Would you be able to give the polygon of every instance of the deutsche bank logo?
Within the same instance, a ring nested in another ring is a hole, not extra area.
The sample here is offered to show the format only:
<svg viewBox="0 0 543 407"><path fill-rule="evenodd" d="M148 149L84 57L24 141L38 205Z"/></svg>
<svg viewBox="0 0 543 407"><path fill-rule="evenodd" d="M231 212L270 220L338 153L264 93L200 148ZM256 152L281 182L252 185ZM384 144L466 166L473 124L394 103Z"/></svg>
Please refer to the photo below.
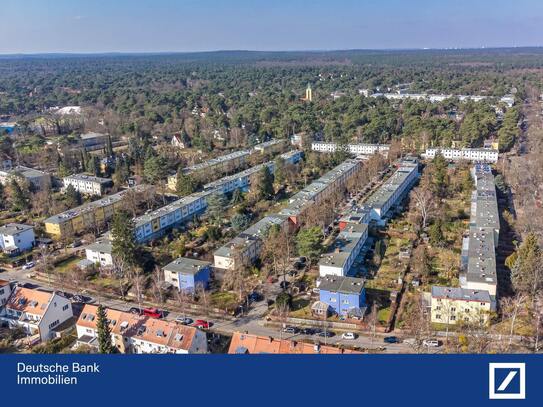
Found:
<svg viewBox="0 0 543 407"><path fill-rule="evenodd" d="M525 363L489 363L489 399L525 399L526 395L525 370Z"/></svg>

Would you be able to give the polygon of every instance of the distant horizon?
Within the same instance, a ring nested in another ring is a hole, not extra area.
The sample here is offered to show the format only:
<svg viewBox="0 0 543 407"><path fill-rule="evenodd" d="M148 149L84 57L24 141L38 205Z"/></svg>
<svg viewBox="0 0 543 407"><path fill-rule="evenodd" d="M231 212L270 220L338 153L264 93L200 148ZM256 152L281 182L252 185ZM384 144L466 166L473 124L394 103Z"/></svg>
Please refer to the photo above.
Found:
<svg viewBox="0 0 543 407"><path fill-rule="evenodd" d="M541 45L500 46L460 47L446 47L440 48L418 47L392 48L347 48L325 49L275 49L271 50L257 49L221 49L199 50L183 51L179 50L165 51L59 51L37 52L22 52L4 53L0 52L0 56L39 56L43 55L54 56L86 55L90 56L95 55L164 55L187 54L224 53L246 52L251 53L322 53L345 52L373 52L380 51L384 52L407 51L463 51L484 50L529 49L543 49L543 44Z"/></svg>

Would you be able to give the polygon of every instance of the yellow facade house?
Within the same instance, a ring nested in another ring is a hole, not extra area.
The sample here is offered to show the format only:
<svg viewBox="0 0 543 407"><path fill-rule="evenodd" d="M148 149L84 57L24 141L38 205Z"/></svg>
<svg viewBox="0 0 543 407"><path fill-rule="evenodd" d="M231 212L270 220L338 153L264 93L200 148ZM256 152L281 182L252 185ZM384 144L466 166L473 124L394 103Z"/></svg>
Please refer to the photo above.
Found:
<svg viewBox="0 0 543 407"><path fill-rule="evenodd" d="M489 320L491 312L495 310L495 299L485 290L478 290L447 287L433 286L431 293L431 323L454 324L460 323L481 324L486 324Z"/></svg>

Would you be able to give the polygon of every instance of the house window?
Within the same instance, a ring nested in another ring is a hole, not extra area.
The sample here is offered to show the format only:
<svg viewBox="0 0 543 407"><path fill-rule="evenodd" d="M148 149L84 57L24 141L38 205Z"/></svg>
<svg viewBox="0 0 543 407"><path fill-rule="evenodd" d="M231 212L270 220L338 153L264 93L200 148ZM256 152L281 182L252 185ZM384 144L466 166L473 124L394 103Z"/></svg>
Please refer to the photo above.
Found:
<svg viewBox="0 0 543 407"><path fill-rule="evenodd" d="M451 321L455 321L456 320L456 316L452 315L450 318Z"/></svg>
<svg viewBox="0 0 543 407"><path fill-rule="evenodd" d="M62 310L65 311L69 308L69 305L67 304L63 306Z"/></svg>
<svg viewBox="0 0 543 407"><path fill-rule="evenodd" d="M440 320L441 319L441 315L440 314L436 314L435 318L436 316L436 319Z"/></svg>
<svg viewBox="0 0 543 407"><path fill-rule="evenodd" d="M332 297L330 298L330 302L336 302L336 298Z"/></svg>
<svg viewBox="0 0 543 407"><path fill-rule="evenodd" d="M456 310L455 306L454 308L453 306L451 309L451 312L455 312Z"/></svg>
<svg viewBox="0 0 543 407"><path fill-rule="evenodd" d="M436 311L440 311L441 310L441 306L437 306L435 307Z"/></svg>

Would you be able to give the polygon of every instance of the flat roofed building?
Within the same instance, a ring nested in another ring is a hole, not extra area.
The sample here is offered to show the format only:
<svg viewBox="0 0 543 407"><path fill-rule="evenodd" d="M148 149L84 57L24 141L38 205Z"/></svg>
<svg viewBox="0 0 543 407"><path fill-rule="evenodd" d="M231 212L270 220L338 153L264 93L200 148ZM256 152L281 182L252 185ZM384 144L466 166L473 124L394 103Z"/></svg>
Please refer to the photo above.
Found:
<svg viewBox="0 0 543 407"><path fill-rule="evenodd" d="M494 233L492 229L471 227L470 229L467 258L467 266L460 274L460 284L462 288L481 290L486 290L495 297L497 284L496 265L495 250Z"/></svg>
<svg viewBox="0 0 543 407"><path fill-rule="evenodd" d="M88 147L93 147L102 146L106 144L107 139L107 135L105 134L94 132L87 132L89 133L81 134L80 136L81 142L83 146Z"/></svg>
<svg viewBox="0 0 543 407"><path fill-rule="evenodd" d="M364 204L367 207L371 208L371 218L379 223L386 217L390 209L402 200L416 182L419 176L418 163L410 160L403 160L396 172L379 187L368 199Z"/></svg>
<svg viewBox="0 0 543 407"><path fill-rule="evenodd" d="M163 267L165 281L171 284L181 291L194 291L199 286L207 288L210 278L211 263L209 262L184 257L180 257Z"/></svg>
<svg viewBox="0 0 543 407"><path fill-rule="evenodd" d="M348 224L338 235L331 248L331 251L322 255L319 264L319 272L320 276L332 275L339 276L346 276L351 270L352 265L359 254L368 236L368 224Z"/></svg>
<svg viewBox="0 0 543 407"><path fill-rule="evenodd" d="M257 259L260 254L260 250L262 243L271 227L276 226L280 228L288 227L287 217L282 215L270 215L260 220L242 232L237 236L226 244L214 252L214 267L222 269L231 269L236 267L238 262L242 262L247 264L251 264Z"/></svg>
<svg viewBox="0 0 543 407"><path fill-rule="evenodd" d="M426 159L433 159L437 154L441 154L446 160L455 161L463 160L475 162L481 162L494 163L498 161L499 154L498 150L485 148L465 148L461 149L447 148L428 148L423 156Z"/></svg>
<svg viewBox="0 0 543 407"><path fill-rule="evenodd" d="M253 147L253 150L262 154L275 153L280 151L285 147L287 140L285 139L274 139L269 141L258 144Z"/></svg>
<svg viewBox="0 0 543 407"><path fill-rule="evenodd" d="M271 337L255 335L237 332L234 332L230 344L228 354L360 354L361 352L348 349L296 341L283 339L278 339Z"/></svg>
<svg viewBox="0 0 543 407"><path fill-rule="evenodd" d="M123 204L123 198L128 189L120 192L80 206L50 217L44 221L46 233L56 238L66 238L93 230L104 225L112 219L117 210L121 208ZM129 189L138 192L142 192L150 187L143 185L139 185Z"/></svg>
<svg viewBox="0 0 543 407"><path fill-rule="evenodd" d="M35 244L35 235L33 226L15 223L10 223L0 227L0 248L5 252L11 255L20 253L32 249Z"/></svg>
<svg viewBox="0 0 543 407"><path fill-rule="evenodd" d="M0 170L0 184L6 185L12 179L22 178L29 182L29 184L33 186L34 189L39 190L43 190L47 188L51 185L51 179L49 174L43 171L38 170L20 165L3 170Z"/></svg>
<svg viewBox="0 0 543 407"><path fill-rule="evenodd" d="M490 313L495 310L495 303L488 291L471 289L447 287L436 286L432 286L431 291L431 322L436 323L455 324L460 322L465 323L487 323L490 317Z"/></svg>
<svg viewBox="0 0 543 407"><path fill-rule="evenodd" d="M78 192L85 194L101 196L105 193L108 188L112 186L112 180L109 178L105 178L87 175L85 174L76 174L63 178L64 190L71 184Z"/></svg>
<svg viewBox="0 0 543 407"><path fill-rule="evenodd" d="M333 153L337 151L340 146L343 150L355 155L372 155L376 153L380 153L387 156L390 146L385 144L369 144L359 143L343 145L339 145L334 142L312 142L311 147L312 151L322 152L329 153Z"/></svg>
<svg viewBox="0 0 543 407"><path fill-rule="evenodd" d="M110 325L112 342L120 353L149 354L166 354L170 353L185 354L196 354L207 353L207 341L205 333L193 327L179 324L169 321L134 314L109 308L106 308L106 314ZM97 316L97 306L86 303L76 323L77 338L77 344L98 347Z"/></svg>

